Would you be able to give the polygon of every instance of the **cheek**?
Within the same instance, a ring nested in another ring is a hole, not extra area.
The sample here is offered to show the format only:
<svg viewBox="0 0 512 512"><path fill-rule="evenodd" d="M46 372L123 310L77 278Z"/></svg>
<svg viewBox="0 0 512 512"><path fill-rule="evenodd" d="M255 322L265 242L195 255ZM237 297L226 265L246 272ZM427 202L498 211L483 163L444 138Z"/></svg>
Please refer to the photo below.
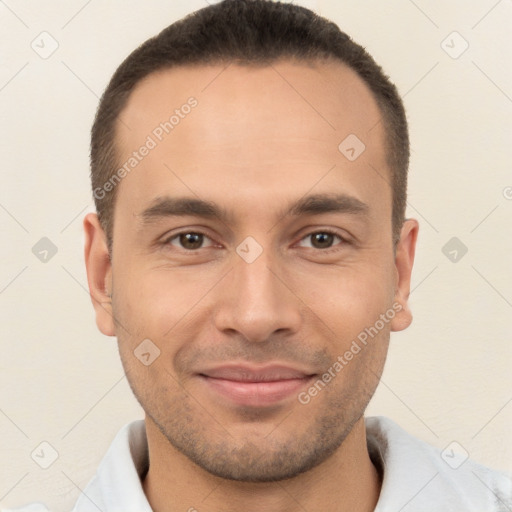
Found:
<svg viewBox="0 0 512 512"><path fill-rule="evenodd" d="M142 268L137 271L132 267L129 274L125 272L122 278L114 279L114 287L116 314L126 325L128 330L139 338L153 337L157 340L172 336L173 331L180 329L201 310L201 299L207 295L214 292L214 288L219 279L217 273L192 268L187 270L167 268L154 269Z"/></svg>
<svg viewBox="0 0 512 512"><path fill-rule="evenodd" d="M339 336L344 340L355 337L365 328L374 324L377 319L391 307L394 295L393 275L389 266L355 265L350 267L332 268L327 271L319 271L314 275L302 275L300 280L295 279L294 284L297 294L318 318L332 332Z"/></svg>

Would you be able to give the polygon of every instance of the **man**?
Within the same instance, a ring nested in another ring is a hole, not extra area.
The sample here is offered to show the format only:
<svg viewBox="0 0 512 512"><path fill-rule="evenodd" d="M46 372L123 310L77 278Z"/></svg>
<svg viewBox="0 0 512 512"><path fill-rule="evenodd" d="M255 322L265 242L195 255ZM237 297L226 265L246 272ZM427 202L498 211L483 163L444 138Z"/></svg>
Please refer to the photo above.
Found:
<svg viewBox="0 0 512 512"><path fill-rule="evenodd" d="M407 304L418 229L418 221L404 218L409 147L406 117L395 87L369 55L331 23L301 7L262 0L226 0L180 20L134 51L116 71L101 101L92 131L91 174L97 213L85 217L87 279L101 333L117 337L121 359L132 390L145 411L145 421L132 422L119 433L96 474L79 499L73 511L337 511L487 511L512 510L512 483L506 476L468 461L455 470L443 461L438 450L414 439L387 418L364 418L364 412L382 374L391 332L406 329L413 319Z"/></svg>

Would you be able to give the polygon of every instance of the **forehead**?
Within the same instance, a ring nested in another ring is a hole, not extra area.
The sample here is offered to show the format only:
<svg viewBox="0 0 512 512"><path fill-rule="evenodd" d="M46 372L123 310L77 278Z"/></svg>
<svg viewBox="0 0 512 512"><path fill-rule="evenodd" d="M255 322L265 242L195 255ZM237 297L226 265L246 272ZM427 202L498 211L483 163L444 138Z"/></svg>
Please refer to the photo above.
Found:
<svg viewBox="0 0 512 512"><path fill-rule="evenodd" d="M365 138L369 130L377 123L381 114L372 92L359 76L344 64L330 60L308 62L283 60L264 66L243 66L232 64L180 66L151 73L135 86L122 113L123 122L118 125L118 136L123 141L130 142L130 134L133 128L151 132L157 122L165 121L192 97L196 98L201 107L195 113L200 112L203 116L194 115L186 124L194 126L199 135L212 135L211 126L201 123L207 115L216 115L219 138L206 137L204 143L221 142L221 128L228 128L237 123L246 127L236 138L230 133L230 140L235 143L259 126L269 136L276 132L283 137L294 135L307 135L316 130L318 135L330 136L336 133L336 137L349 130ZM299 116L306 124L298 125L286 122L293 116L295 122Z"/></svg>
<svg viewBox="0 0 512 512"><path fill-rule="evenodd" d="M120 116L116 137L120 167L135 157L133 168L125 166L129 172L119 185L118 200L133 209L164 194L197 195L223 193L223 198L246 195L247 200L260 196L275 200L288 192L295 195L321 185L326 189L343 183L343 192L354 193L382 189L383 181L374 172L386 176L386 165L383 123L379 123L381 113L370 90L354 71L337 62L300 63L288 61L280 61L267 66L211 65L183 66L153 73L136 86ZM133 154L145 146L150 148L142 158Z"/></svg>

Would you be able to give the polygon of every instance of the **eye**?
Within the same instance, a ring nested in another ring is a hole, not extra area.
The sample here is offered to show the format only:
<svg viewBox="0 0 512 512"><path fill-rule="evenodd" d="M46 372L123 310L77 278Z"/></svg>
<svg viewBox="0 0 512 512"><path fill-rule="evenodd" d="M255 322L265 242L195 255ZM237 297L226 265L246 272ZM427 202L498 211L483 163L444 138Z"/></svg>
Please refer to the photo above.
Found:
<svg viewBox="0 0 512 512"><path fill-rule="evenodd" d="M189 251L193 251L201 248L208 247L202 244L207 240L211 243L207 246L213 246L211 239L204 234L199 232L183 232L175 235L169 238L164 242L166 245L170 245L184 249Z"/></svg>
<svg viewBox="0 0 512 512"><path fill-rule="evenodd" d="M314 249L330 249L333 245L336 239L343 243L346 243L346 240L338 234L332 231L328 230L323 230L311 233L302 239L299 245L304 247L310 247ZM309 238L310 242L311 240L310 245L302 245L305 240L306 242Z"/></svg>

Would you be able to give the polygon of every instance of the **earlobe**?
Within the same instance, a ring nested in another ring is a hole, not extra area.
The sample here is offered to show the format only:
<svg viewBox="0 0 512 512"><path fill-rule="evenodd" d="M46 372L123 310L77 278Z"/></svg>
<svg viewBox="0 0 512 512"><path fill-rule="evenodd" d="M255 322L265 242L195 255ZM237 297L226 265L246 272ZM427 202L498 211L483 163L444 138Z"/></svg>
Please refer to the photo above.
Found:
<svg viewBox="0 0 512 512"><path fill-rule="evenodd" d="M400 239L397 245L395 259L396 284L394 302L400 305L400 310L391 323L391 331L399 331L407 328L412 323L412 314L409 307L408 302L410 291L411 275L414 261L416 244L419 228L418 222L414 219L406 219L402 227Z"/></svg>
<svg viewBox="0 0 512 512"><path fill-rule="evenodd" d="M85 235L85 243L84 252L88 283L91 298L96 314L96 322L99 329L102 333L108 336L115 336L115 325L113 317L111 296L112 292L112 271L106 238L105 234L101 226L97 215L93 213L88 213L84 219L83 223Z"/></svg>

